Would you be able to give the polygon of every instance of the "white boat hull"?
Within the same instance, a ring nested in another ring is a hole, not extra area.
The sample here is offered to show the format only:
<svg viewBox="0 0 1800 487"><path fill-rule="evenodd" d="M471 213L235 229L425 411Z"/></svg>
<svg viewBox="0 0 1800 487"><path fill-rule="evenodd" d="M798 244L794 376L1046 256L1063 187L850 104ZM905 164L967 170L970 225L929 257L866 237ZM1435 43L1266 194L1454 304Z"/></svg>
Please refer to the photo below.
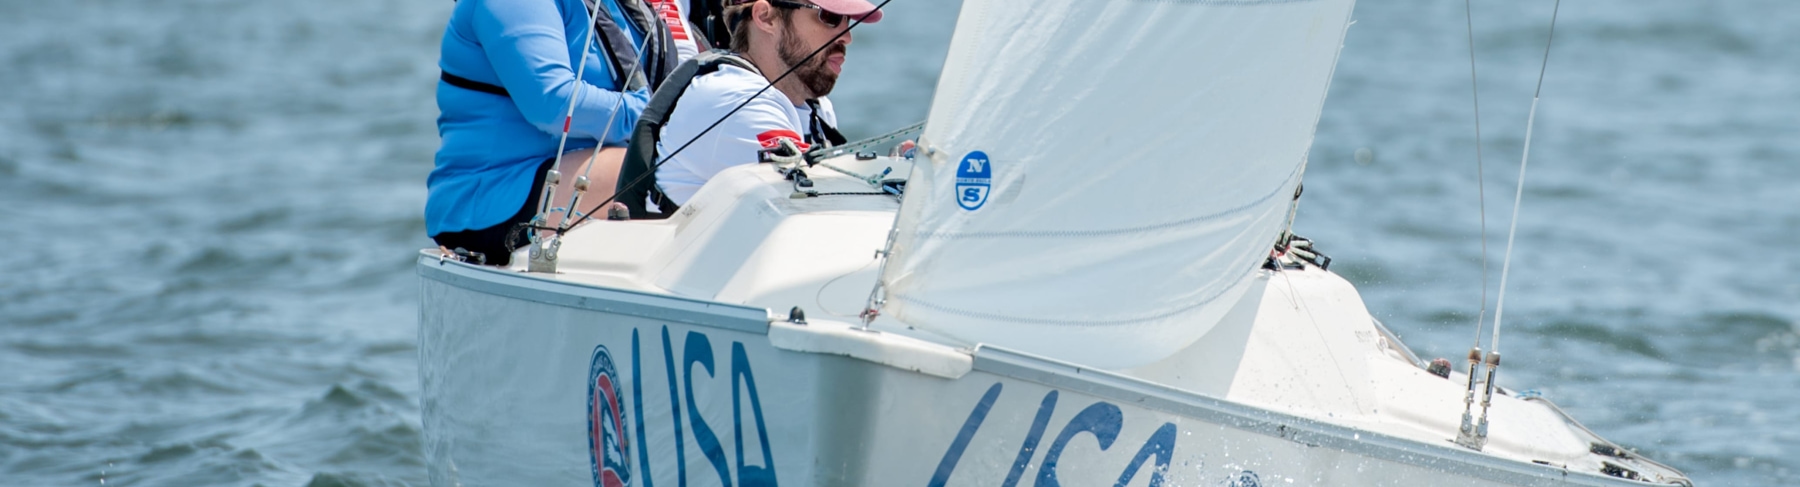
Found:
<svg viewBox="0 0 1800 487"><path fill-rule="evenodd" d="M423 280L419 348L426 450L432 485L743 485L984 485L1205 485L1646 485L1636 482L1486 455L1445 443L1434 444L1342 426L991 347L959 351L895 335L857 331L835 323L799 325L771 320L764 309L569 283L422 257L418 267Z"/></svg>

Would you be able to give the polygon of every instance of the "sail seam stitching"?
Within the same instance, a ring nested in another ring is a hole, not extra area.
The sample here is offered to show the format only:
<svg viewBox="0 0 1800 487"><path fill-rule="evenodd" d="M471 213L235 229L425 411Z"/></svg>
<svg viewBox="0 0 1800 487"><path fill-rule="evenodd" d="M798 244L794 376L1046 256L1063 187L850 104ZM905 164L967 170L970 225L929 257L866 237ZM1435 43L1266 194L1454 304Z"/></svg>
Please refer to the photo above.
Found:
<svg viewBox="0 0 1800 487"><path fill-rule="evenodd" d="M1198 301L1173 310L1148 316L1113 320L1090 321L1061 319L1036 319L956 309L934 304L899 294L892 295L892 299L903 301L913 305L961 317L1013 323L1076 326L1106 326L1134 324L1164 319L1185 313L1212 303L1237 286L1227 286ZM1243 277L1256 269L1252 268L1241 274L1231 282L1241 281Z"/></svg>
<svg viewBox="0 0 1800 487"><path fill-rule="evenodd" d="M1010 232L971 232L927 231L915 233L917 238L926 239L1025 238L1076 238L1122 236L1155 232L1225 218L1249 211L1284 193L1288 182L1292 182L1299 171L1299 165L1272 191L1246 204L1219 212L1171 222L1119 229L1087 230L1020 231Z"/></svg>

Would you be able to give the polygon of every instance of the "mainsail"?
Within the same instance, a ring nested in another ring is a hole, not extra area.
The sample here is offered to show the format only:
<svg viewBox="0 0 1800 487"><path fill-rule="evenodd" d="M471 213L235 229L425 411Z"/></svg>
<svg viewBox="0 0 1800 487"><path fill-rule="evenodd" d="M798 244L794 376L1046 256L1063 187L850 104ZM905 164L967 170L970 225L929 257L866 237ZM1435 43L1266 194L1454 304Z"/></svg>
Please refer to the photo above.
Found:
<svg viewBox="0 0 1800 487"><path fill-rule="evenodd" d="M1182 348L1203 336L1240 299L1280 233L1306 160L1354 0L965 0L921 143L922 149L898 217L894 245L882 277L887 311L905 323L973 342L987 343L1098 367L1123 368L1146 364Z"/></svg>

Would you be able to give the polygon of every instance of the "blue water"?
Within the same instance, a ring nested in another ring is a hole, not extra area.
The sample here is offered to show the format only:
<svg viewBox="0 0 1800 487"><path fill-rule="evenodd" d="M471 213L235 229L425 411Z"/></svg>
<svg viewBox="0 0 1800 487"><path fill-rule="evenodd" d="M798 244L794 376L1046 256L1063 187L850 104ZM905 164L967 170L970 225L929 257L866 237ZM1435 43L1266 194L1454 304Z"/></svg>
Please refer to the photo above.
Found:
<svg viewBox="0 0 1800 487"><path fill-rule="evenodd" d="M348 1L91 0L76 2L0 1L0 243L0 443L0 485L423 485L414 343L417 297L412 255L427 244L420 215L435 137L435 52L451 2ZM1507 297L1502 384L1540 390L1600 433L1687 472L1702 485L1800 485L1800 261L1800 49L1800 5L1784 0L1583 0L1564 3L1539 110ZM1470 344L1483 293L1474 135L1462 2L1369 0L1359 5L1315 144L1297 229L1337 259L1333 269L1356 281L1371 308L1423 356L1459 357ZM1551 1L1475 1L1482 108L1491 316L1525 124L1550 13ZM956 9L956 0L894 0L887 21L858 32L837 98L848 133L870 136L923 118Z"/></svg>

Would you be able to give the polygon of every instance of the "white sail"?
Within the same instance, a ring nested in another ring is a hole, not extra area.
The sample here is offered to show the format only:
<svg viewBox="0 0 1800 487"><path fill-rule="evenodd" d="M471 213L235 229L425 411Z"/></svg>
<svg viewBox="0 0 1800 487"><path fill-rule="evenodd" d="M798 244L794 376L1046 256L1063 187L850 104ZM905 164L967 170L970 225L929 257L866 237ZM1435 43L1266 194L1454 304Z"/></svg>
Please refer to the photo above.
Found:
<svg viewBox="0 0 1800 487"><path fill-rule="evenodd" d="M886 288L886 312L911 325L974 342L994 344L1093 366L1119 368L1142 365L1188 345L1206 333L1240 297L1281 231L1312 140L1354 0L965 0L921 144L923 161L915 168L897 223L894 249L881 281Z"/></svg>

